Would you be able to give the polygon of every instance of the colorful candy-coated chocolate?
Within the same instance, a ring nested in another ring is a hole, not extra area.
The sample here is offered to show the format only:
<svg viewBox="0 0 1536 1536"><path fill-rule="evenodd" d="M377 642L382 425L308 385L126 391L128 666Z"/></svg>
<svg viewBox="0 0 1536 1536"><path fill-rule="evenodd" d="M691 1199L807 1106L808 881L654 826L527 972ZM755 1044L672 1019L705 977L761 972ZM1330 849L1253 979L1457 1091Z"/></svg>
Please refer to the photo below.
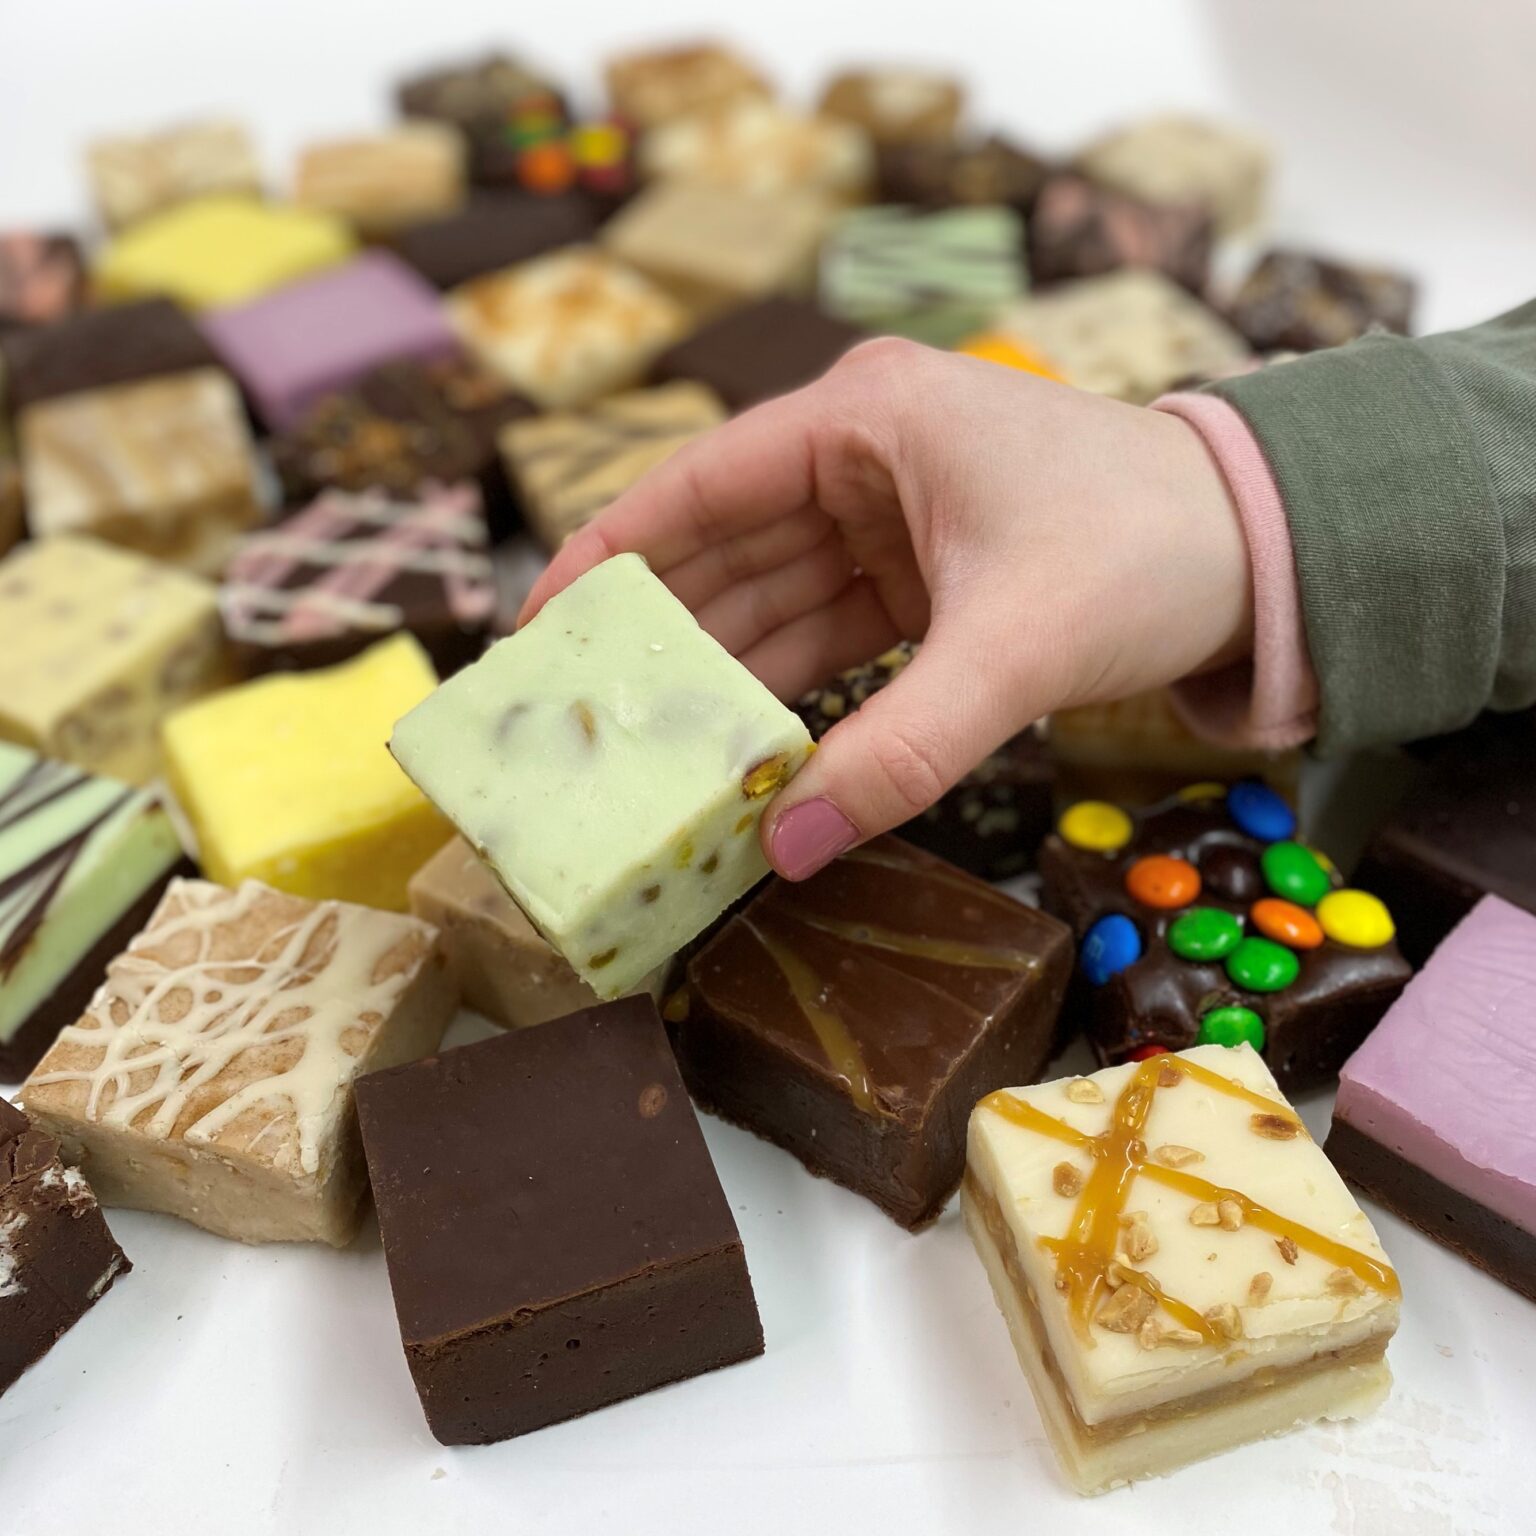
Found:
<svg viewBox="0 0 1536 1536"><path fill-rule="evenodd" d="M1085 977L1093 986L1101 986L1141 957L1143 947L1140 934L1132 920L1122 914L1115 913L1101 917L1089 928L1082 941L1080 953L1080 966Z"/></svg>
<svg viewBox="0 0 1536 1536"><path fill-rule="evenodd" d="M1292 838L1296 828L1296 815L1282 797L1262 782L1255 780L1245 780L1233 785L1227 794L1227 809L1233 820L1243 832L1257 839L1274 842Z"/></svg>
<svg viewBox="0 0 1536 1536"><path fill-rule="evenodd" d="M1312 851L1301 844L1289 841L1280 841L1271 844L1261 855L1263 874L1271 892L1277 896L1307 906L1314 906L1330 891L1332 883L1328 872Z"/></svg>
<svg viewBox="0 0 1536 1536"><path fill-rule="evenodd" d="M1200 864L1204 888L1211 894L1236 903L1249 904L1264 895L1266 888L1263 874L1258 858L1245 846L1216 844L1205 848Z"/></svg>
<svg viewBox="0 0 1536 1536"><path fill-rule="evenodd" d="M1179 957L1196 963L1222 959L1237 947L1243 936L1242 923L1237 916L1222 909L1211 907L1197 907L1184 912L1170 925L1166 936L1169 947Z"/></svg>
<svg viewBox="0 0 1536 1536"><path fill-rule="evenodd" d="M1310 911L1292 902L1276 897L1267 897L1253 904L1250 915L1255 927L1261 935L1294 949L1312 949L1321 945L1324 939L1324 932L1318 921Z"/></svg>
<svg viewBox="0 0 1536 1536"><path fill-rule="evenodd" d="M1174 909L1188 905L1198 897L1201 885L1199 871L1186 860L1172 856L1157 854L1140 858L1127 870L1124 883L1128 894L1145 905L1161 909Z"/></svg>
<svg viewBox="0 0 1536 1536"><path fill-rule="evenodd" d="M1265 1040L1265 1032L1262 1020L1254 1010L1240 1005L1230 1005L1211 1010L1201 1017L1196 1044L1218 1044L1229 1048L1245 1043L1262 1052Z"/></svg>
<svg viewBox="0 0 1536 1536"><path fill-rule="evenodd" d="M1263 993L1279 991L1295 982L1299 969L1299 960L1293 951L1269 939L1251 936L1243 939L1225 959L1227 973L1233 982L1247 991Z"/></svg>
<svg viewBox="0 0 1536 1536"><path fill-rule="evenodd" d="M1227 794L1227 787L1218 781L1200 781L1183 786L1177 793L1176 798L1185 803L1194 803L1221 798Z"/></svg>
<svg viewBox="0 0 1536 1536"><path fill-rule="evenodd" d="M1130 1054L1130 1061L1141 1062L1162 1055L1170 1054L1167 1047L1155 1044L1148 1044L1137 1048Z"/></svg>
<svg viewBox="0 0 1536 1536"><path fill-rule="evenodd" d="M1395 937L1395 924L1386 905L1377 897L1364 891L1347 888L1330 892L1317 905L1317 919L1324 934L1333 941L1354 948L1378 948L1388 943Z"/></svg>
<svg viewBox="0 0 1536 1536"><path fill-rule="evenodd" d="M1106 802L1089 800L1076 803L1064 812L1058 824L1059 835L1070 845L1087 851L1115 853L1128 842L1133 832L1132 820L1122 808Z"/></svg>

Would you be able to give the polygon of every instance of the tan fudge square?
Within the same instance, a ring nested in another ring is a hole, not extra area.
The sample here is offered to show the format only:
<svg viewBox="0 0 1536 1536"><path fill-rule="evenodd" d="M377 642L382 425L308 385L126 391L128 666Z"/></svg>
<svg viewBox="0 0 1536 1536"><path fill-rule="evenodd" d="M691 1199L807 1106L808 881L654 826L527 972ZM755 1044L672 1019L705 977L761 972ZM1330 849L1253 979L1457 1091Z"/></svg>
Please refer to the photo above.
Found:
<svg viewBox="0 0 1536 1536"><path fill-rule="evenodd" d="M354 1235L367 1182L351 1091L359 1074L418 1058L436 1048L454 1009L453 989L434 929L416 919L335 902L311 903L248 880L235 891L203 881L175 880L143 932L108 967L107 979L78 1023L66 1029L23 1086L21 1097L36 1124L62 1141L67 1159L82 1166L102 1202L176 1215L223 1236L250 1242L317 1239L341 1247Z"/></svg>
<svg viewBox="0 0 1536 1536"><path fill-rule="evenodd" d="M613 110L643 131L694 112L745 99L768 99L773 89L753 65L722 46L706 43L674 48L630 53L609 61L604 72Z"/></svg>
<svg viewBox="0 0 1536 1536"><path fill-rule="evenodd" d="M260 189L260 172L252 141L242 124L224 119L184 124L146 136L119 136L98 140L87 149L87 168L98 211L109 228L119 229L178 203L213 193L257 193Z"/></svg>
<svg viewBox="0 0 1536 1536"><path fill-rule="evenodd" d="M465 140L459 132L443 124L423 121L406 123L379 134L309 145L300 153L295 178L295 202L347 220L366 232L379 232L449 213L463 201L465 186Z"/></svg>
<svg viewBox="0 0 1536 1536"><path fill-rule="evenodd" d="M955 136L964 102L963 87L953 77L924 70L889 67L844 71L830 81L817 108L822 114L857 124L881 147L950 140Z"/></svg>
<svg viewBox="0 0 1536 1536"><path fill-rule="evenodd" d="M237 390L222 370L208 368L64 396L27 407L18 424L31 529L39 539L62 533L84 533L211 576L220 573L241 533L261 522L252 441Z"/></svg>

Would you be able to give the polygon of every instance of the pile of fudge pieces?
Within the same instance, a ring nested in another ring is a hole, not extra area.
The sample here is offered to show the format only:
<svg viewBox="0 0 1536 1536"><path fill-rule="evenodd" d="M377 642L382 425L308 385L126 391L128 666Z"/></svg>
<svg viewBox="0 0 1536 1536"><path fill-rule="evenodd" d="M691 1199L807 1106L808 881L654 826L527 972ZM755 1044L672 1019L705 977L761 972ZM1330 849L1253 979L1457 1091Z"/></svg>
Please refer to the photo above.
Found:
<svg viewBox="0 0 1536 1536"><path fill-rule="evenodd" d="M813 379L864 336L891 332L1140 403L1176 384L1409 324L1413 285L1400 275L1279 248L1218 292L1212 252L1260 219L1268 157L1245 131L1178 117L1128 124L1062 161L971 131L957 81L883 68L838 75L812 112L783 103L749 60L706 45L616 58L594 116L526 64L500 55L402 83L396 127L306 148L278 198L240 125L212 121L90 147L100 237L0 232L0 1080L22 1084L0 1111L0 1391L129 1271L100 1207L164 1211L241 1242L351 1242L372 1192L410 1376L443 1443L493 1442L763 1351L747 1260L693 1106L743 1125L917 1231L960 1193L965 1218L1068 1478L1090 1492L1383 1397L1400 1286L1340 1174L1521 1291L1536 1296L1536 1051L1522 1015L1536 999L1536 825L1530 726L1497 720L1421 750L1421 779L1349 881L1296 823L1296 756L1240 756L1201 745L1163 693L1058 715L1004 745L930 811L796 885L768 877L758 821L817 741L909 664L904 645L785 707L718 646L635 556L599 565L512 635L507 551L552 550L652 466L729 415ZM1320 1150L1284 1095L1339 1080L1335 1129ZM461 1003L501 1032L434 1055ZM1083 1036L1101 1070L1033 1086ZM1043 911L996 882L1037 871Z"/></svg>

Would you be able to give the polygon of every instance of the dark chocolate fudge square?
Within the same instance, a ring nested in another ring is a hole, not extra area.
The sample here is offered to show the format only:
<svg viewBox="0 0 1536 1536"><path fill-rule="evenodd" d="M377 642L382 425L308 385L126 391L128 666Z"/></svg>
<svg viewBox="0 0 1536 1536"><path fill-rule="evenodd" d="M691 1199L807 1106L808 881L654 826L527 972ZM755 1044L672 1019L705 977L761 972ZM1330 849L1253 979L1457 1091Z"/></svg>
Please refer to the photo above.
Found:
<svg viewBox="0 0 1536 1536"><path fill-rule="evenodd" d="M1344 344L1374 327L1405 334L1410 331L1417 288L1411 277L1391 270L1345 263L1294 250L1273 250L1262 256L1230 304L1229 319L1258 351L1307 351Z"/></svg>
<svg viewBox="0 0 1536 1536"><path fill-rule="evenodd" d="M1079 966L1068 1014L1082 1018L1099 1059L1107 1066L1197 1044L1251 1044L1287 1091L1329 1081L1400 992L1411 971L1395 943L1393 918L1382 900L1362 889L1344 887L1331 861L1295 839L1295 814L1276 792L1252 779L1229 787L1199 783L1144 811L1130 812L1104 801L1080 801L1067 809L1039 852L1046 907L1066 920L1079 938Z"/></svg>
<svg viewBox="0 0 1536 1536"><path fill-rule="evenodd" d="M902 1225L915 1230L937 1216L963 1175L968 1115L981 1096L1002 1086L1035 1081L1046 1063L1071 965L1071 937L1064 925L895 838L883 836L801 883L775 880L690 960L686 988L669 1000L667 1012L684 1078L700 1105L786 1148L810 1169L867 1197Z"/></svg>
<svg viewBox="0 0 1536 1536"><path fill-rule="evenodd" d="M361 1126L405 1353L432 1433L444 1444L486 1443L518 1435L763 1352L763 1337L741 1243L652 1001L629 998L363 1078L356 1087Z"/></svg>
<svg viewBox="0 0 1536 1536"><path fill-rule="evenodd" d="M34 1128L22 1112L0 1098L0 1393L4 1392L62 1336L131 1266L109 1231L93 1193L77 1170L62 1167L57 1140Z"/></svg>
<svg viewBox="0 0 1536 1536"><path fill-rule="evenodd" d="M651 376L656 383L688 378L709 385L734 413L814 381L855 344L866 338L866 333L804 301L779 296L730 311L660 355Z"/></svg>
<svg viewBox="0 0 1536 1536"><path fill-rule="evenodd" d="M79 242L67 235L26 231L0 232L0 332L8 328L53 324L79 307L85 298L85 277Z"/></svg>
<svg viewBox="0 0 1536 1536"><path fill-rule="evenodd" d="M890 147L879 152L878 164L882 201L935 208L977 204L1004 204L1028 215L1051 169L1046 161L1004 138L995 136L975 143L921 143Z"/></svg>
<svg viewBox="0 0 1536 1536"><path fill-rule="evenodd" d="M525 261L562 246L586 242L593 238L597 224L589 199L579 194L543 195L518 192L483 192L456 213L408 228L395 241L396 252L427 280L442 289L451 288L483 274Z"/></svg>

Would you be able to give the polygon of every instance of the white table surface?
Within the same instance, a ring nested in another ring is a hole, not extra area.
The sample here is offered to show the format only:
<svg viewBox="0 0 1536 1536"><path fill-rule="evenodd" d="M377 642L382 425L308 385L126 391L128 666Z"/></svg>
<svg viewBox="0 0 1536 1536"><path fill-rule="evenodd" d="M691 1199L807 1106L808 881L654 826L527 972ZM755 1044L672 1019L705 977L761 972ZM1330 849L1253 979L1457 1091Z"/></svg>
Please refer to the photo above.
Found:
<svg viewBox="0 0 1536 1536"><path fill-rule="evenodd" d="M1398 1385L1369 1422L1309 1429L1092 1502L1064 1490L986 1283L953 1210L918 1238L749 1135L706 1119L704 1128L745 1242L768 1341L765 1357L497 1447L448 1450L428 1436L403 1363L375 1227L346 1252L231 1245L171 1219L122 1211L110 1219L136 1269L0 1401L0 1532L5 1536L239 1536L260 1532L373 1536L426 1532L868 1532L1299 1536L1443 1536L1536 1530L1536 1308L1392 1218L1372 1212L1405 1285L1404 1323L1390 1354ZM726 30L804 91L842 59L926 59L965 71L984 114L1047 146L1063 147L1117 116L1174 104L1243 115L1270 135L1282 156L1274 225L1284 236L1398 261L1424 275L1427 326L1464 324L1526 298L1536 285L1536 137L1528 118L1536 13L1526 0L1350 0L1122 0L858 6L779 0L771 7L592 1L539 13L485 0L230 3L226 0L0 0L0 222L82 217L78 148L89 135L225 106L256 124L275 176L304 138L380 119L386 81L408 68L507 37L580 82L610 45ZM1314 1133L1325 1131L1330 1099L1320 1093L1301 1104ZM485 1031L466 1015L450 1044Z"/></svg>

